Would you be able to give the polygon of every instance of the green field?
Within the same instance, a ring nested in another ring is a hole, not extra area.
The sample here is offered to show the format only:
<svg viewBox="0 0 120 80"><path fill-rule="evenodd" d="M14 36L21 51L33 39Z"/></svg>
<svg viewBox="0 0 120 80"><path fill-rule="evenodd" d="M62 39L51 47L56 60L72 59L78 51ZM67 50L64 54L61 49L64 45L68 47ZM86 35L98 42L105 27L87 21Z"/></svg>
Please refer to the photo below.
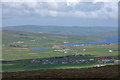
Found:
<svg viewBox="0 0 120 80"><path fill-rule="evenodd" d="M59 35L43 34L27 33L22 32L10 31L3 31L2 36L2 43L4 46L2 47L3 51L3 60L10 60L25 59L29 59L37 57L38 58L49 57L49 55L53 56L56 55L54 56L59 56L66 55L60 52L58 53L54 52L54 51L51 47L54 45L61 45L65 44L63 43L64 41L73 42L89 42L102 40L103 38L98 37L86 36L69 36ZM14 47L10 47L9 48L8 43L14 42L17 41L23 41L25 42L19 45L29 45L31 47L41 47L45 46L49 47L49 49L39 50L22 51L15 50L18 48ZM33 52L38 54L34 55L30 55L26 53L33 53ZM33 38L37 41L33 42L29 41ZM69 54L73 54L75 53L71 53ZM46 38L43 38L44 37Z"/></svg>
<svg viewBox="0 0 120 80"><path fill-rule="evenodd" d="M61 69L68 68L80 68L89 67L93 67L94 64L96 64L96 62L87 63L71 64L38 64L30 63L30 60L35 59L39 59L55 57L70 55L75 55L75 50L77 50L78 54L89 54L94 55L93 58L100 57L108 56L115 57L117 58L118 54L118 46L117 44L111 45L87 45L75 47L67 46L71 49L66 54L63 52L56 52L53 50L57 50L52 48L53 45L63 45L64 43L64 41L73 42L92 42L102 40L105 38L93 36L84 36L64 35L46 34L40 33L42 34L34 33L29 33L13 31L3 31L2 38L3 45L2 48L2 60L5 61L11 61L11 62L3 64L3 72L9 72L29 70L47 69L58 69L63 68ZM18 45L27 45L30 47L48 47L48 49L30 50L15 50L21 47L11 47L7 44L10 43L15 42L17 41L21 41L25 42ZM108 52L110 49L114 51L111 53ZM31 41L33 38L36 40L31 42L30 39ZM82 59L85 58L83 57L81 58L81 57L77 59ZM83 51L84 47L86 50L87 51ZM92 57L85 57L89 59ZM78 58L74 58L76 59Z"/></svg>

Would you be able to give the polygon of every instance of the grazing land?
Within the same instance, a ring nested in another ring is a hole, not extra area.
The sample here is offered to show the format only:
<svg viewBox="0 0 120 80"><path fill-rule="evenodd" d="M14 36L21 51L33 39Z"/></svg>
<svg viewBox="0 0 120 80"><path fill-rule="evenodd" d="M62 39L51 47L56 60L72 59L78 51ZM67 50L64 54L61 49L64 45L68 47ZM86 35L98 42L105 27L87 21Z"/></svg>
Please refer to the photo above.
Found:
<svg viewBox="0 0 120 80"><path fill-rule="evenodd" d="M99 64L103 65L102 66L106 65L110 65L119 64L117 63L118 57L118 45L116 44L107 44L89 45L65 45L65 43L82 43L89 42L100 41L106 39L105 37L92 36L72 35L60 35L56 34L40 33L35 33L15 31L7 30L3 30L2 35L3 44L2 47L3 47L2 50L3 53L2 58L3 65L1 66L3 67L2 72L7 72L26 71L34 70L47 69L58 69L81 68L85 68L97 66L101 66Z"/></svg>
<svg viewBox="0 0 120 80"><path fill-rule="evenodd" d="M29 33L22 32L12 31L4 31L2 32L3 48L3 60L12 60L27 59L36 58L34 57L40 58L49 57L49 55L52 56L58 56L67 55L62 52L54 52L55 49L51 47L53 46L56 45L64 45L64 42L70 42L68 43L77 42L90 42L88 41L92 42L97 41L104 39L104 38L97 37L93 36L94 37L90 36L73 36L75 35L71 36L57 35L45 34ZM48 49L44 49L32 50L16 50L19 49L24 48L25 45L27 48L32 47L49 47ZM19 41L21 41L25 43L20 43L19 46L22 46L23 44L23 47L11 47L7 44L9 43L16 42ZM87 48L96 48L96 52L98 50L104 49L100 45L101 49L99 49L99 45L98 48L95 46L82 46L75 49L79 49L79 50L86 47ZM73 54L76 52L72 52L70 50L68 54ZM36 53L35 55L31 55L27 53ZM110 46L108 47L115 48L116 48L115 44L114 46ZM36 41L29 41L33 39ZM73 48L75 48L74 46Z"/></svg>

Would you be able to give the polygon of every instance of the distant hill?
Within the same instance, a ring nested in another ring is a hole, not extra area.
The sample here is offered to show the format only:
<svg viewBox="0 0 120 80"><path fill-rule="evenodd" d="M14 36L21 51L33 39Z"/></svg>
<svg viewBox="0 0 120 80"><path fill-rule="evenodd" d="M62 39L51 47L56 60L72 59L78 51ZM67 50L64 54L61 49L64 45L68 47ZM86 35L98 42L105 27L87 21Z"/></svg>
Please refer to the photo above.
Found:
<svg viewBox="0 0 120 80"><path fill-rule="evenodd" d="M108 35L106 36L111 35L115 35L119 32L117 32L117 27L80 27L76 26L72 27L66 26L46 26L32 25L23 25L19 26L15 26L3 27L3 30L13 30L26 32L39 33L37 32L44 33L58 34L73 35L93 35L102 36L105 35L103 36Z"/></svg>
<svg viewBox="0 0 120 80"><path fill-rule="evenodd" d="M60 44L67 40L68 41L72 43L75 42L92 42L101 40L105 39L105 38L94 36L87 36L73 35L67 35L53 34L41 33L37 33L25 32L10 30L3 30L2 33L2 38L3 42L2 43L7 45L8 43L16 41L27 41L29 44L29 40L31 40L33 38L37 40L40 40L40 42L37 42L41 44L36 44L39 46L43 44L44 42L44 45L48 45L50 40L50 42L53 42L53 44ZM55 41L58 40L57 42ZM45 37L47 38L44 38Z"/></svg>

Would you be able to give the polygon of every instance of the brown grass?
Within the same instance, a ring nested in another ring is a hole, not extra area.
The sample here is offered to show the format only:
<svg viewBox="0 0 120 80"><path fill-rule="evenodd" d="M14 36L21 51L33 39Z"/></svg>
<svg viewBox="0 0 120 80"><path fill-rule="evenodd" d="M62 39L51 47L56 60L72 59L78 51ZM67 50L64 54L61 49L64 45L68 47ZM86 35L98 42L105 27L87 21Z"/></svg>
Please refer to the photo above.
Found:
<svg viewBox="0 0 120 80"><path fill-rule="evenodd" d="M42 78L118 78L116 77L120 76L118 71L118 67L120 67L120 65L118 66L119 65L115 65L113 66L107 66L92 68L75 69L61 69L45 70L39 70L29 71L13 72L3 72L3 80L5 80L7 78L11 79L14 78L21 78L21 79L22 80L22 78L30 78L30 79L35 78L33 79L37 78L35 79Z"/></svg>

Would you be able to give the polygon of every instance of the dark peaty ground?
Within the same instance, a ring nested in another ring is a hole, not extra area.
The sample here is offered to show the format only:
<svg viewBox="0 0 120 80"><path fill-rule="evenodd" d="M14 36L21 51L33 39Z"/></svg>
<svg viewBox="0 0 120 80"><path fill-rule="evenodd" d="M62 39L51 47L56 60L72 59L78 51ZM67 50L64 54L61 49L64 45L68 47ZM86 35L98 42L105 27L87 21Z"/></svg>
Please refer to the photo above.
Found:
<svg viewBox="0 0 120 80"><path fill-rule="evenodd" d="M35 79L35 80L39 78L39 79L46 78L52 80L54 78L63 78L61 79L65 78L118 78L120 76L118 70L118 69L120 66L120 65L116 65L112 66L106 66L100 67L90 68L74 69L62 69L46 70L39 70L29 71L13 72L3 72L2 74L2 78L3 76L2 80L12 79L12 80L17 78L18 79L22 80L26 78L27 80L27 78L31 79ZM113 79L115 80L117 79Z"/></svg>

